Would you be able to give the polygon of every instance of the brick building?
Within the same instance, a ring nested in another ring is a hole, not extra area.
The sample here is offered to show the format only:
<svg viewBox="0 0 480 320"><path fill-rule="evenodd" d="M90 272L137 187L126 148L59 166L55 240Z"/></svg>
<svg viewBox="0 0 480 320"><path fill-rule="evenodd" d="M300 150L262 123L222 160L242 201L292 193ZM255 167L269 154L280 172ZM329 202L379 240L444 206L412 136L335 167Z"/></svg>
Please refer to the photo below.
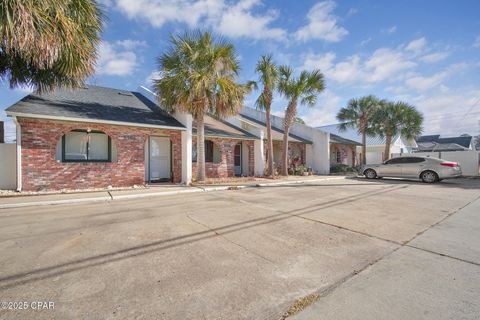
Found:
<svg viewBox="0 0 480 320"><path fill-rule="evenodd" d="M31 191L122 187L160 182L189 183L196 177L196 125L191 115L179 113L168 114L157 105L147 91L142 93L95 86L89 86L73 90L58 90L42 95L30 94L5 110L7 115L13 118L17 132L17 148L16 175L17 190ZM239 176L263 176L266 164L266 139L265 112L245 107L238 116L222 120L209 116L205 117L205 153L207 178L221 178ZM316 173L329 174L331 142L329 133L304 125L295 123L290 130L288 152L289 164L300 165ZM276 168L280 167L283 147L283 118L272 116L272 135L274 142L274 160ZM332 147L345 149L345 143L337 141ZM344 153L340 152L340 158L345 159Z"/></svg>

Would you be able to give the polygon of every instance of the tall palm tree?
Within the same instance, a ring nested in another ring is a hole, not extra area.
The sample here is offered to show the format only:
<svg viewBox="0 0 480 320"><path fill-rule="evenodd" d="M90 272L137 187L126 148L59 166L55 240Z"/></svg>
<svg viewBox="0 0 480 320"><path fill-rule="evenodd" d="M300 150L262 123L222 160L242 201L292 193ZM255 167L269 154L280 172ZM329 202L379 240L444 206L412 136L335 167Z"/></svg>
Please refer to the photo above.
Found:
<svg viewBox="0 0 480 320"><path fill-rule="evenodd" d="M273 143L271 127L271 106L273 98L273 93L277 85L278 75L278 71L277 67L272 60L272 54L262 55L256 66L255 72L259 74L258 82L262 83L263 89L260 95L256 101L256 106L257 108L265 111L266 117L267 141L267 157L268 163L267 172L267 176L272 176L274 173L273 169L274 165L273 156ZM256 83L252 85L256 85Z"/></svg>
<svg viewBox="0 0 480 320"><path fill-rule="evenodd" d="M282 66L278 69L280 75L278 85L278 91L289 101L285 111L283 144L282 157L282 175L288 175L288 139L290 127L296 119L297 111L297 106L299 102L304 105L313 106L316 102L317 96L325 89L324 81L324 77L320 70L314 70L310 72L303 70L298 77L294 77L292 68L286 66Z"/></svg>
<svg viewBox="0 0 480 320"><path fill-rule="evenodd" d="M389 102L384 102L374 115L373 124L374 122L374 131L382 137L386 138L385 150L384 155L384 160L390 159L390 151L393 137L400 134L405 138L410 140L420 135L422 131L423 115L413 106L401 101L393 102L387 101Z"/></svg>
<svg viewBox="0 0 480 320"><path fill-rule="evenodd" d="M366 165L366 135L374 135L372 124L373 116L380 104L380 100L374 96L370 95L356 99L355 97L349 101L346 107L341 108L337 114L337 119L341 122L339 130L344 131L348 128L355 128L362 137L362 154L361 163Z"/></svg>
<svg viewBox="0 0 480 320"><path fill-rule="evenodd" d="M39 92L50 90L57 86L73 87L82 85L84 80L94 72L94 65L97 55L97 46L99 42L102 28L103 14L95 0L48 0L38 1L4 0L0 2L0 80L9 82L10 87L25 86L31 87Z"/></svg>
<svg viewBox="0 0 480 320"><path fill-rule="evenodd" d="M170 111L177 109L183 112L191 113L197 125L197 181L201 182L205 181L205 171L204 116L210 114L220 117L228 116L237 114L241 108L246 90L245 86L237 83L237 79L240 68L237 54L233 45L220 38L215 38L208 32L195 31L186 33L182 36L171 36L171 48L157 59L161 78L154 81L154 89L158 95L160 104Z"/></svg>

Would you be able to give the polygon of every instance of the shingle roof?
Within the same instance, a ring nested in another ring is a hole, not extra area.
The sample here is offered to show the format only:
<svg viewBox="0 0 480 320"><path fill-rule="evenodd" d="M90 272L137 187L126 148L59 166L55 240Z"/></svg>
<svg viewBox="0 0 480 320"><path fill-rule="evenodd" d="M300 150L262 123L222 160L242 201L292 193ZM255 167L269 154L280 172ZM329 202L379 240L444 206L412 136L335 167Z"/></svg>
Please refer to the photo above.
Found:
<svg viewBox="0 0 480 320"><path fill-rule="evenodd" d="M90 120L116 122L125 122L134 124L164 127L184 128L182 124L164 111L142 94L135 92L89 85L83 88L79 88L74 90L68 89L58 89L52 92L40 95L35 94L31 94L25 97L13 105L6 109L7 114L28 114L48 118L76 118L83 121Z"/></svg>
<svg viewBox="0 0 480 320"><path fill-rule="evenodd" d="M206 137L221 137L243 139L260 139L252 134L225 121L218 119L216 119L210 116L205 116L204 121L204 133ZM196 133L196 123L194 120L193 125L193 132Z"/></svg>
<svg viewBox="0 0 480 320"><path fill-rule="evenodd" d="M262 126L266 126L267 125L263 122L249 116L242 114L240 114L239 117L251 122L258 124ZM289 137L292 138L298 142L300 142L306 144L313 144L313 142L309 140L303 138L297 135L290 133L289 132ZM283 134L284 132L282 129L278 128L279 127L272 126L272 131Z"/></svg>
<svg viewBox="0 0 480 320"><path fill-rule="evenodd" d="M473 137L471 136L464 136L452 137L440 138L440 135L425 135L427 136L422 136L416 139L417 144L423 144L427 143L447 145L448 144L455 144L468 149L470 148Z"/></svg>
<svg viewBox="0 0 480 320"><path fill-rule="evenodd" d="M352 128L348 128L344 131L340 130L339 124L335 124L331 125L317 127L322 130L336 135L345 139L352 140L359 143L361 145L362 140L361 136L357 131L357 130ZM383 145L386 143L386 139L381 137L377 136L372 137L367 135L366 141L366 145ZM393 142L398 139L399 135L397 135L393 138Z"/></svg>
<svg viewBox="0 0 480 320"><path fill-rule="evenodd" d="M341 137L332 133L330 133L330 142L336 143L339 144L356 145L361 146L362 144L358 142Z"/></svg>

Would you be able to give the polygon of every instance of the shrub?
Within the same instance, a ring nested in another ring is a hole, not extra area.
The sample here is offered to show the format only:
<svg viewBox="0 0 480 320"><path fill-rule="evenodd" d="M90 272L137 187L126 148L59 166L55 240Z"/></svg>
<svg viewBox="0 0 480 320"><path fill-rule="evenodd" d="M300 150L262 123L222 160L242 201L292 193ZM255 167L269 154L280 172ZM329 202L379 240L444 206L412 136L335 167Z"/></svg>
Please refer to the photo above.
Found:
<svg viewBox="0 0 480 320"><path fill-rule="evenodd" d="M335 164L330 166L330 173L343 173L352 172L356 172L356 170L350 166L343 164Z"/></svg>

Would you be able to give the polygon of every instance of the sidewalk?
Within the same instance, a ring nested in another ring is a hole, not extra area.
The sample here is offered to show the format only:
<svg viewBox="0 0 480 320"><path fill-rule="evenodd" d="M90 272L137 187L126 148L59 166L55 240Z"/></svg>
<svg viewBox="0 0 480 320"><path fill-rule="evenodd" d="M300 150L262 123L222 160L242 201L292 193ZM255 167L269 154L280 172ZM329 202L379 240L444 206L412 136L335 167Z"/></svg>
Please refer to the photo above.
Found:
<svg viewBox="0 0 480 320"><path fill-rule="evenodd" d="M50 194L26 195L21 195L5 197L0 197L0 210L4 209L33 206L45 205L68 204L121 200L172 195L188 193L220 191L226 190L248 188L275 186L289 184L298 184L332 180L344 179L344 176L307 176L305 177L291 176L286 178L276 179L259 179L238 183L234 182L202 185L194 185L190 186L169 184L159 185L151 185L147 188L120 190L107 190L87 192Z"/></svg>
<svg viewBox="0 0 480 320"><path fill-rule="evenodd" d="M321 293L318 300L304 310L288 319L295 320L340 319L356 320L365 319L430 319L434 320L451 319L479 319L480 306L478 298L480 293L480 201L479 198L419 235L411 241L381 260L343 282Z"/></svg>

